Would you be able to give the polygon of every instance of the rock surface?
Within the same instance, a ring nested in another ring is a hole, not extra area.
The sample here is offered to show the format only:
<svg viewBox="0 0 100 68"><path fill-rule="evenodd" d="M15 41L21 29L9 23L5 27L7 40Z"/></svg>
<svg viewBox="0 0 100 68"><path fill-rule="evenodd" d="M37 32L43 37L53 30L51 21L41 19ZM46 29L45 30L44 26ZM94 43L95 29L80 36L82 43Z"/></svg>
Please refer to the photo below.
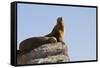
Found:
<svg viewBox="0 0 100 68"><path fill-rule="evenodd" d="M17 56L17 63L20 64L36 64L47 63L51 63L64 62L68 62L69 60L68 52L68 48L67 45L61 44L63 43L57 42L59 43L55 43L45 44L37 48L30 51L29 53L21 55L19 53Z"/></svg>

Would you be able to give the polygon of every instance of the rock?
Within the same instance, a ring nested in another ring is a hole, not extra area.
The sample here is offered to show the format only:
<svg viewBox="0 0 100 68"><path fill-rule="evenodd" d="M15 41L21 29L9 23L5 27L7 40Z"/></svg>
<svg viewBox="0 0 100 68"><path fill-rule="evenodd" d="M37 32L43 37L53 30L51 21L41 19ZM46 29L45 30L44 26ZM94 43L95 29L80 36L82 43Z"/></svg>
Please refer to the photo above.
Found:
<svg viewBox="0 0 100 68"><path fill-rule="evenodd" d="M64 55L56 55L54 56L48 56L47 58L43 58L31 60L27 63L30 64L36 64L39 63L37 64L44 63L51 63L64 62L68 62L70 60L66 58L68 58L68 57Z"/></svg>
<svg viewBox="0 0 100 68"><path fill-rule="evenodd" d="M37 48L30 51L29 53L21 55L19 53L17 56L17 63L20 64L36 64L47 63L51 63L64 62L68 62L69 61L68 50L67 45L65 45L59 42L55 43L53 43L45 44Z"/></svg>

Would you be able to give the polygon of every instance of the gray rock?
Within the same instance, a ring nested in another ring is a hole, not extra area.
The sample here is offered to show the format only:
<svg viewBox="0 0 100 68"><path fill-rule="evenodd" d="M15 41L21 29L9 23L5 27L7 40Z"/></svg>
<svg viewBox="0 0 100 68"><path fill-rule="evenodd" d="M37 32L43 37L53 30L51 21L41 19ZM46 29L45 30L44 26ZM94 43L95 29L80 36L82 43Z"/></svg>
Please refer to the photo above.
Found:
<svg viewBox="0 0 100 68"><path fill-rule="evenodd" d="M68 62L69 60L68 52L68 48L67 45L61 44L63 43L57 42L59 43L55 43L45 44L37 48L30 51L29 53L25 54L22 55L18 54L17 59L17 63L20 64L36 64L47 63L51 63L64 62Z"/></svg>

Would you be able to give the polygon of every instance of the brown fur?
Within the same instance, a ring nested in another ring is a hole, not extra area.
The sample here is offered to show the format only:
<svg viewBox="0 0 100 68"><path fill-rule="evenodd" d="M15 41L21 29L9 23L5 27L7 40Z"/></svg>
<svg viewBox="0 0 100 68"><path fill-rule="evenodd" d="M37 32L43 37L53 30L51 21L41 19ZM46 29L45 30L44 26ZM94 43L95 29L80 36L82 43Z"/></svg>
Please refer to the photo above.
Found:
<svg viewBox="0 0 100 68"><path fill-rule="evenodd" d="M19 53L24 54L25 54L32 50L33 49L34 49L44 44L51 43L56 43L57 42L56 38L52 37L32 37L34 38L29 38L21 42L19 48Z"/></svg>
<svg viewBox="0 0 100 68"><path fill-rule="evenodd" d="M63 42L64 44L64 25L62 17L58 17L57 19L57 23L54 27L52 31L52 32L47 35L44 36L46 37L55 37L57 40L57 42Z"/></svg>

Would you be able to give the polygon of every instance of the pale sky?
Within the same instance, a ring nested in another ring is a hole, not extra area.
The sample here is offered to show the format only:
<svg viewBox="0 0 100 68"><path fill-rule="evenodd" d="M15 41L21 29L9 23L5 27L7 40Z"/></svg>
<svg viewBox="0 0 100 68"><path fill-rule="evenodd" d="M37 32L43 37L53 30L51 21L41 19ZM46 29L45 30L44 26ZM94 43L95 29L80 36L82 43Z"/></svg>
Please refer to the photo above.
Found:
<svg viewBox="0 0 100 68"><path fill-rule="evenodd" d="M69 50L69 54L71 61L78 61L91 60L95 60L96 58L96 8L81 7L61 6L42 5L26 4L19 3L17 7L18 7L17 13L18 17L17 24L18 22L17 27L18 31L17 32L18 38L17 43L18 41L17 50L20 42L25 39L32 37L38 36L42 36L49 33L52 29L56 23L56 21L57 17L62 16L64 20L65 30L65 38L64 40L65 42L68 46Z"/></svg>

